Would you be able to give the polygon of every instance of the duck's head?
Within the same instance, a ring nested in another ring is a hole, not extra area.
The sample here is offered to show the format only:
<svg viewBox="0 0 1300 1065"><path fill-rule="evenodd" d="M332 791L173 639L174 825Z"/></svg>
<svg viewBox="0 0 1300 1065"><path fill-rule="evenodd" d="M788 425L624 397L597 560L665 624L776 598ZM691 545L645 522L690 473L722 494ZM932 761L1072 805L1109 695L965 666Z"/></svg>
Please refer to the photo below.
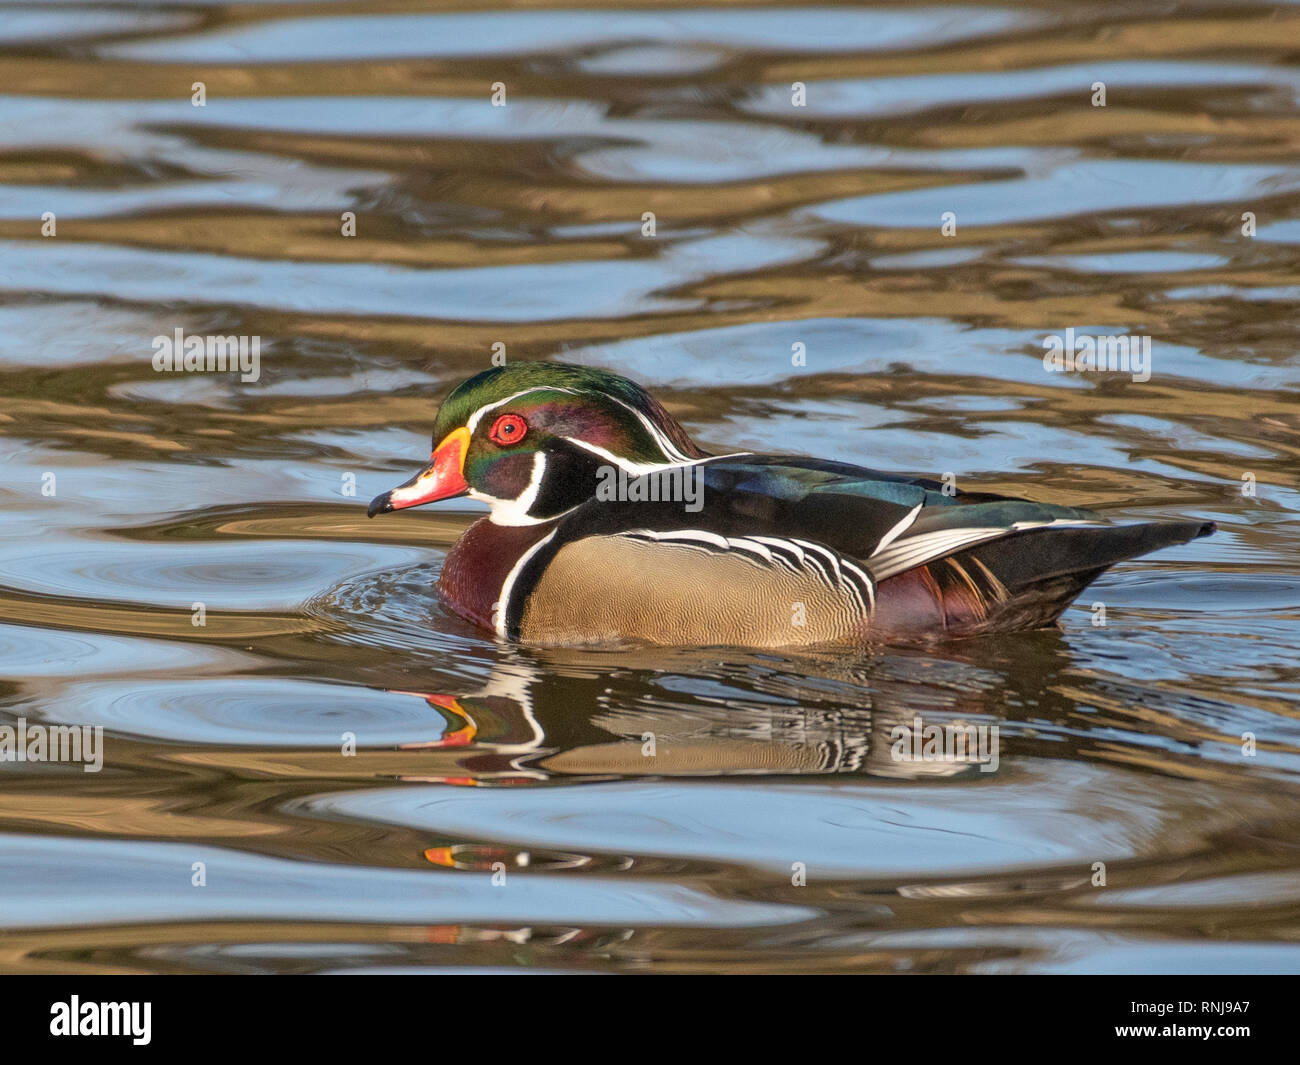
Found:
<svg viewBox="0 0 1300 1065"><path fill-rule="evenodd" d="M620 467L633 476L706 457L662 406L634 382L605 370L551 363L516 363L487 370L460 384L445 400L435 420L431 462L411 479L370 502L368 516L466 495L490 504L492 521L505 525L527 525L551 519L594 496L602 467Z"/></svg>

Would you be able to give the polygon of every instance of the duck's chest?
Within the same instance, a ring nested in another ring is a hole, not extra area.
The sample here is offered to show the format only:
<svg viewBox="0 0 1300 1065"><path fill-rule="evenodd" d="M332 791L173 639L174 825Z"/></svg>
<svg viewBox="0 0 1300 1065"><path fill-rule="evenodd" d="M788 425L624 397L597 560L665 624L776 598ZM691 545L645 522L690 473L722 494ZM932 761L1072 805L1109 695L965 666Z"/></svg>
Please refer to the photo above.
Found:
<svg viewBox="0 0 1300 1065"><path fill-rule="evenodd" d="M522 526L502 526L483 518L470 527L453 546L446 559L438 583L439 592L450 607L465 618L489 630L495 630L495 611L501 609L503 591L516 566L527 551L553 531L551 523Z"/></svg>

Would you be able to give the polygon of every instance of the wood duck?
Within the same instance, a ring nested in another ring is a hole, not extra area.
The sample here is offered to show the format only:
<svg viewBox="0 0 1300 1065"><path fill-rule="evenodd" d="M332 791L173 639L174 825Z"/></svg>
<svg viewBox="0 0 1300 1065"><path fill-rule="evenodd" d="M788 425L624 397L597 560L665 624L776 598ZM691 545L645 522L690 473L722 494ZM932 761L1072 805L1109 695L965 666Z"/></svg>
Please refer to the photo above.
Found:
<svg viewBox="0 0 1300 1065"><path fill-rule="evenodd" d="M517 363L485 370L455 388L437 413L431 462L413 478L370 502L368 516L466 495L489 504L490 514L469 528L448 553L439 581L440 594L453 611L502 638L538 644L650 643L664 645L784 647L975 636L1048 626L1095 577L1117 562L1212 533L1213 522L1188 521L1112 525L1089 511L978 492L954 491L935 481L813 458L747 453L709 455L697 446L671 415L638 384L604 370L551 363Z"/></svg>

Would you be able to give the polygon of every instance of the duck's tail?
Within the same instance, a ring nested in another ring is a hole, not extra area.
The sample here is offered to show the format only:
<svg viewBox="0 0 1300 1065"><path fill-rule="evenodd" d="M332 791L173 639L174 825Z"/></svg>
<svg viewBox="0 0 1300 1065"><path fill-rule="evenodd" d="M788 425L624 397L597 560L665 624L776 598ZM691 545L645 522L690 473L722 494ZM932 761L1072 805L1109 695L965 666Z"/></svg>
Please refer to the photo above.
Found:
<svg viewBox="0 0 1300 1065"><path fill-rule="evenodd" d="M1031 528L1011 534L912 568L879 582L872 631L897 636L942 634L949 637L1018 631L1050 625L1087 585L1113 564L1213 533L1214 522L1159 522L1124 525L1083 525Z"/></svg>

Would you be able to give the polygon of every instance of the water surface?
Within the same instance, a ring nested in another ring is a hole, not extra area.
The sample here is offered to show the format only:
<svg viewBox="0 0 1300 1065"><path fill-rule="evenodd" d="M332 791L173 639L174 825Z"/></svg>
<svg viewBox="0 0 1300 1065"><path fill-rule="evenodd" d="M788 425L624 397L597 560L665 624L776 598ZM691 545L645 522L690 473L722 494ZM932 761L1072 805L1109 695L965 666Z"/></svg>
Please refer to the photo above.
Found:
<svg viewBox="0 0 1300 1065"><path fill-rule="evenodd" d="M885 972L1300 972L1300 533L1297 301L1300 296L1300 7L1268 4L636 5L481 9L442 1L0 4L0 434L5 466L0 544L0 724L102 725L105 765L0 764L0 970L12 972L752 971ZM465 501L367 522L364 501L406 477L426 451L437 399L489 361L498 342L512 359L558 358L610 368L647 384L706 447L812 453L1135 518L1209 518L1219 534L1112 570L1049 631L942 646L800 656L720 650L532 650L498 644L447 613L430 593L446 551L478 513ZM1042 338L1065 331L1152 337L1152 377L1047 373ZM261 376L154 373L152 339L175 331L261 337ZM999 727L998 769L891 758L891 729L916 721Z"/></svg>

